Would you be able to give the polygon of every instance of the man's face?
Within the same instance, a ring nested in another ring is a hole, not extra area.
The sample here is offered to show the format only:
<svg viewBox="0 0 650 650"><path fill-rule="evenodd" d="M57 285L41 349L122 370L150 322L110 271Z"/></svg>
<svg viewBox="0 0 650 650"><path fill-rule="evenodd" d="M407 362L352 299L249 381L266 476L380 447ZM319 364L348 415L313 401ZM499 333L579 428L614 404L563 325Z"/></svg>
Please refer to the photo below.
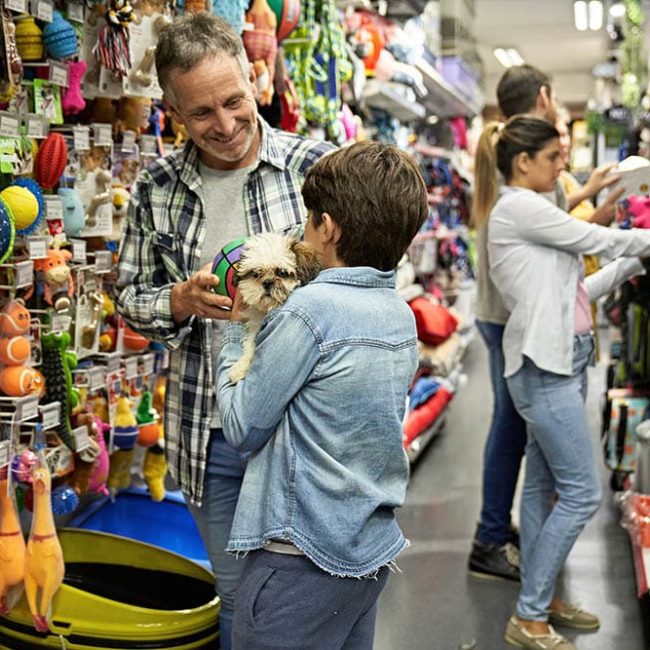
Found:
<svg viewBox="0 0 650 650"><path fill-rule="evenodd" d="M246 79L236 58L225 54L207 58L188 71L172 70L169 81L170 89L170 104L178 122L184 125L190 137L201 151L201 160L209 167L226 170L246 167L255 161L259 145L259 140L255 94L256 90L252 79Z"/></svg>

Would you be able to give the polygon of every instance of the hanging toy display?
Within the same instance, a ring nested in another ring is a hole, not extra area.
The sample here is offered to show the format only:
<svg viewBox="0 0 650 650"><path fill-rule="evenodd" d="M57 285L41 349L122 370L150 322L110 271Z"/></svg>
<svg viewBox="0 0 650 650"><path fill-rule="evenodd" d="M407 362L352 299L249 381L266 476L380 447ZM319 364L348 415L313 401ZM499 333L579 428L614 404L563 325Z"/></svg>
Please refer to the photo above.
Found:
<svg viewBox="0 0 650 650"><path fill-rule="evenodd" d="M93 50L102 65L107 69L122 77L127 75L131 67L131 59L129 47L129 25L135 18L134 10L128 0L110 0L106 14L106 24L101 29L98 36L98 41Z"/></svg>
<svg viewBox="0 0 650 650"><path fill-rule="evenodd" d="M64 575L64 559L53 518L51 494L51 476L46 464L43 452L44 442L39 451L39 465L32 471L33 505L33 515L31 529L27 545L24 580L26 597L34 622L35 629L40 632L49 632L48 616L52 599L62 583Z"/></svg>
<svg viewBox="0 0 650 650"><path fill-rule="evenodd" d="M48 249L46 258L34 260L34 271L42 275L42 287L40 282L36 283L37 295L41 295L46 303L53 307L55 311L60 312L68 310L71 305L71 300L74 295L74 282L70 268L67 263L72 257L70 251L63 249ZM26 301L30 299L34 292L34 287L31 287L25 294Z"/></svg>
<svg viewBox="0 0 650 650"><path fill-rule="evenodd" d="M64 136L60 133L56 132L50 132L39 147L36 159L35 172L35 179L44 190L52 190L57 184L64 171L67 164L67 147Z"/></svg>
<svg viewBox="0 0 650 650"><path fill-rule="evenodd" d="M16 234L26 236L31 234L36 231L42 222L45 216L45 204L42 191L38 183L30 177L19 177L14 180L12 185L27 189L35 196L38 204L38 213L35 220L29 225L27 227L17 228Z"/></svg>
<svg viewBox="0 0 650 650"><path fill-rule="evenodd" d="M18 51L15 36L16 28L9 14L3 10L0 10L0 53L3 54L0 65L0 102L4 102L10 99L13 95L22 78L23 72L22 61Z"/></svg>
<svg viewBox="0 0 650 650"><path fill-rule="evenodd" d="M36 23L34 17L30 15L25 14L17 16L15 20L16 24L15 38L17 50L22 60L26 62L41 61L44 56L44 46L42 32Z"/></svg>
<svg viewBox="0 0 650 650"><path fill-rule="evenodd" d="M15 229L17 234L25 234L33 231L33 225L39 217L40 207L38 199L33 192L26 188L15 184L14 183L0 192L0 196L7 206L8 205L14 218Z"/></svg>
<svg viewBox="0 0 650 650"><path fill-rule="evenodd" d="M254 0L250 10L246 14L246 20L253 25L253 29L245 30L242 37L248 58L253 65L256 75L259 94L258 103L263 106L271 104L273 93L273 85L278 44L276 35L277 19L266 0Z"/></svg>
<svg viewBox="0 0 650 650"><path fill-rule="evenodd" d="M0 480L0 614L8 615L20 591L19 587L24 580L26 547L15 502L10 492L7 477Z"/></svg>

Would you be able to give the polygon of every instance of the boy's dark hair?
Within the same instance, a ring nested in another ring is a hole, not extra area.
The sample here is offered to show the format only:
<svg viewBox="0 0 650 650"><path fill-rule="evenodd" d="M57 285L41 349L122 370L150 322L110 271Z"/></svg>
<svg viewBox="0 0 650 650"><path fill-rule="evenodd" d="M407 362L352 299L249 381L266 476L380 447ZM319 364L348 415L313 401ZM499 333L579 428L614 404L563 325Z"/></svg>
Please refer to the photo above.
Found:
<svg viewBox="0 0 650 650"><path fill-rule="evenodd" d="M505 117L509 118L517 114L530 113L535 107L540 88L546 87L550 96L551 91L550 78L541 71L533 66L525 64L508 68L502 76L498 84L496 93L499 107Z"/></svg>
<svg viewBox="0 0 650 650"><path fill-rule="evenodd" d="M341 228L341 235L337 245L337 253L347 266L369 266L385 271L394 269L428 215L427 189L415 159L395 146L363 141L336 151L323 157L308 170L302 189L302 196L315 226L322 224L321 214L328 213Z"/></svg>

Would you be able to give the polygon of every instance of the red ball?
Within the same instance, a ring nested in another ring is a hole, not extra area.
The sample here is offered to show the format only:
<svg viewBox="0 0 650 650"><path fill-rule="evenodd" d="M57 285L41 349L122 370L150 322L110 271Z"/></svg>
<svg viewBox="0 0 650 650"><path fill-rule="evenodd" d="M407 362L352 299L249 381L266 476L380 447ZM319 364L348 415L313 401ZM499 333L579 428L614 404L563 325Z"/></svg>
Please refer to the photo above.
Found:
<svg viewBox="0 0 650 650"><path fill-rule="evenodd" d="M146 349L150 342L148 339L133 330L127 325L124 330L123 341L124 347L128 350L134 352L140 352Z"/></svg>
<svg viewBox="0 0 650 650"><path fill-rule="evenodd" d="M64 171L67 163L67 148L65 140L62 134L55 132L50 132L39 148L36 160L35 171L35 176L38 183L45 189L54 189Z"/></svg>

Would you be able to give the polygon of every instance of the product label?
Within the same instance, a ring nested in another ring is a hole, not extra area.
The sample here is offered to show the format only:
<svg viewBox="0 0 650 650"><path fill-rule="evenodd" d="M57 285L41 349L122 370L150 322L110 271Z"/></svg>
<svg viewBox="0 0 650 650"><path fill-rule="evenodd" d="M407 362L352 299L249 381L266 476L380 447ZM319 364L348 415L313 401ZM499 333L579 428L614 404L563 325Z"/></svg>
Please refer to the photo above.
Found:
<svg viewBox="0 0 650 650"><path fill-rule="evenodd" d="M29 254L30 259L42 259L47 258L48 240L44 237L28 237L27 243Z"/></svg>
<svg viewBox="0 0 650 650"><path fill-rule="evenodd" d="M128 130L123 133L122 147L121 148L122 152L128 153L132 153L135 148L136 139L136 135L135 131Z"/></svg>
<svg viewBox="0 0 650 650"><path fill-rule="evenodd" d="M84 23L84 8L83 4L75 2L69 2L67 6L67 18L71 21L80 23Z"/></svg>
<svg viewBox="0 0 650 650"><path fill-rule="evenodd" d="M7 9L20 13L27 13L27 4L26 0L5 0L4 5Z"/></svg>
<svg viewBox="0 0 650 650"><path fill-rule="evenodd" d="M29 286L33 283L34 278L33 261L29 260L19 262L14 265L14 280L16 288L21 288Z"/></svg>
<svg viewBox="0 0 650 650"><path fill-rule="evenodd" d="M73 437L75 441L76 453L80 452L90 447L91 445L91 440L88 432L88 428L85 424L72 430L71 432Z"/></svg>
<svg viewBox="0 0 650 650"><path fill-rule="evenodd" d="M158 156L157 145L157 141L155 136L151 135L142 135L140 138L140 147L141 155L146 156Z"/></svg>
<svg viewBox="0 0 650 650"><path fill-rule="evenodd" d="M73 128L74 144L74 149L79 152L80 151L85 151L90 150L90 134L88 126L77 126Z"/></svg>
<svg viewBox="0 0 650 650"><path fill-rule="evenodd" d="M38 416L38 397L32 396L27 396L15 400L15 407L14 422L21 422L33 419Z"/></svg>
<svg viewBox="0 0 650 650"><path fill-rule="evenodd" d="M51 195L44 196L46 212L47 219L63 219L63 208L61 199L59 196Z"/></svg>
<svg viewBox="0 0 650 650"><path fill-rule="evenodd" d="M112 271L112 253L109 251L95 251L95 273L107 273Z"/></svg>
<svg viewBox="0 0 650 650"><path fill-rule="evenodd" d="M47 22L53 22L53 11L54 7L53 3L49 0L37 0L36 2L32 2L32 14L40 20Z"/></svg>
<svg viewBox="0 0 650 650"><path fill-rule="evenodd" d="M19 136L19 129L21 121L19 117L8 113L0 112L0 136L17 137Z"/></svg>
<svg viewBox="0 0 650 650"><path fill-rule="evenodd" d="M39 406L38 409L40 413L43 430L51 429L58 426L60 422L60 417L61 403L57 401L48 404Z"/></svg>
<svg viewBox="0 0 650 650"><path fill-rule="evenodd" d="M86 241L81 239L70 239L70 243L72 244L72 261L82 264L87 264L87 256Z"/></svg>
<svg viewBox="0 0 650 650"><path fill-rule="evenodd" d="M50 59L48 60L49 66L49 81L53 84L66 87L69 85L69 73L68 66L62 63Z"/></svg>
<svg viewBox="0 0 650 650"><path fill-rule="evenodd" d="M96 146L112 146L112 124L92 123L93 133L93 144Z"/></svg>
<svg viewBox="0 0 650 650"><path fill-rule="evenodd" d="M49 120L40 115L30 114L25 117L26 131L27 138L45 138L49 132Z"/></svg>
<svg viewBox="0 0 650 650"><path fill-rule="evenodd" d="M129 380L138 377L138 361L137 357L129 357L122 360L125 371L125 379Z"/></svg>

